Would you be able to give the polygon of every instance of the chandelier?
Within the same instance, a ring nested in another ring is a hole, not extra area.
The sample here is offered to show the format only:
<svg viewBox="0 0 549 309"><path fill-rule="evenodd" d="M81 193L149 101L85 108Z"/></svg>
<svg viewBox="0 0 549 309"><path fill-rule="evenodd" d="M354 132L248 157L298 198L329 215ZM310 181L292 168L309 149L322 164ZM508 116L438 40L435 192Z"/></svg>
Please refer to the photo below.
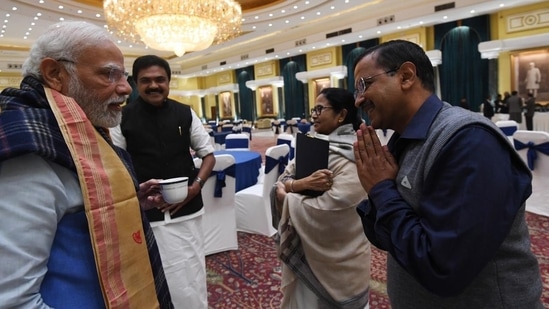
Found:
<svg viewBox="0 0 549 309"><path fill-rule="evenodd" d="M105 0L103 4L105 13L105 17L109 30L124 40L132 42L143 42L152 49L172 51L178 56L182 56L186 52L204 50L210 46L236 37L240 32L242 14L240 5L233 0L148 0L144 1L128 0Z"/></svg>

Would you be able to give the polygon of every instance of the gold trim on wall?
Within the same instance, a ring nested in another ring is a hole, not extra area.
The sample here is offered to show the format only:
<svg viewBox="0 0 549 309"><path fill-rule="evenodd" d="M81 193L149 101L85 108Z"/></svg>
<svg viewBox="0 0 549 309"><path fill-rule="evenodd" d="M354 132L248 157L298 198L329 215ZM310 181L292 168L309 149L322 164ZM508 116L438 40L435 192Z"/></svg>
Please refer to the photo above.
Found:
<svg viewBox="0 0 549 309"><path fill-rule="evenodd" d="M332 63L332 53L330 52L325 52L327 53L322 53L317 55L313 55L310 57L311 63L311 67L313 67L328 64Z"/></svg>
<svg viewBox="0 0 549 309"><path fill-rule="evenodd" d="M508 34L509 33L527 30L541 28L549 26L549 9L544 10L539 10L526 12L519 14L511 15L507 17L507 21L506 25Z"/></svg>
<svg viewBox="0 0 549 309"><path fill-rule="evenodd" d="M273 68L272 63L269 63L265 65L258 65L256 75L259 76L263 76L272 75L273 73Z"/></svg>

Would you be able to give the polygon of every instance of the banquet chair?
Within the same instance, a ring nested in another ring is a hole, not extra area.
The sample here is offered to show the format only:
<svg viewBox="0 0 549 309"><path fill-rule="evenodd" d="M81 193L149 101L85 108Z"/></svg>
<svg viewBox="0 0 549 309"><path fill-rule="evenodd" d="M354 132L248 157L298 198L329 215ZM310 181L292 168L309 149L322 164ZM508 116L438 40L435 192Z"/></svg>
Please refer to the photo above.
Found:
<svg viewBox="0 0 549 309"><path fill-rule="evenodd" d="M233 124L231 123L224 123L222 127L221 128L221 132L232 132L233 130Z"/></svg>
<svg viewBox="0 0 549 309"><path fill-rule="evenodd" d="M287 129L286 127L285 133L288 133L294 135L296 134L298 130L297 127L298 120L292 119L286 121Z"/></svg>
<svg viewBox="0 0 549 309"><path fill-rule="evenodd" d="M216 161L211 174L201 190L204 207L204 213L202 223L204 238L205 254L208 255L229 250L237 250L238 246L236 225L235 204L235 188L234 167L235 161L233 156L224 154L215 156ZM201 159L195 160L195 166L201 164ZM234 168L231 176L230 167Z"/></svg>
<svg viewBox="0 0 549 309"><path fill-rule="evenodd" d="M549 133L542 131L533 131L517 130L513 135L514 146L519 155L528 166L532 173L532 195L526 200L526 209L531 212L537 213L545 216L549 216L549 203L546 202L549 200L549 174Z"/></svg>
<svg viewBox="0 0 549 309"><path fill-rule="evenodd" d="M293 146L292 147L292 142L295 138L293 134L285 133L279 133L281 134L277 135L277 140L276 144L278 145L283 144L287 144L290 148L289 156L289 160L292 160L294 156L295 152L295 150Z"/></svg>
<svg viewBox="0 0 549 309"><path fill-rule="evenodd" d="M242 133L247 134L251 142L252 139L252 126L250 124L246 123L242 125Z"/></svg>
<svg viewBox="0 0 549 309"><path fill-rule="evenodd" d="M225 143L225 150L249 150L250 148L250 143L248 135L243 133L231 133L226 136Z"/></svg>
<svg viewBox="0 0 549 309"><path fill-rule="evenodd" d="M272 219L270 203L270 191L288 162L289 145L285 144L270 146L266 151L266 159L264 180L263 183L249 187L236 193L235 198L237 230L240 231L268 236L273 236L276 232L272 225Z"/></svg>
<svg viewBox="0 0 549 309"><path fill-rule="evenodd" d="M511 144L513 144L513 133L518 130L519 125L516 121L512 120L500 120L495 123L502 131L508 138Z"/></svg>

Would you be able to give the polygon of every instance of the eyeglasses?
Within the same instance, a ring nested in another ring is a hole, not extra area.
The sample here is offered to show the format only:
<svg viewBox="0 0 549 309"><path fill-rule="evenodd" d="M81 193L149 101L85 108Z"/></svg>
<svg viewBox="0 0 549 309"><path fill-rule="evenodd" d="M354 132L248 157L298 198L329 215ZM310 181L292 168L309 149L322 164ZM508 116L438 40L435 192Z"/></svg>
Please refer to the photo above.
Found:
<svg viewBox="0 0 549 309"><path fill-rule="evenodd" d="M334 108L330 106L328 106L318 105L311 109L311 114L316 113L319 117L324 109Z"/></svg>
<svg viewBox="0 0 549 309"><path fill-rule="evenodd" d="M363 95L368 88L376 81L374 80L372 81L373 78L381 75L395 72L400 68L394 68L387 71L367 77L363 78L363 77L358 78L358 83L355 88L354 96L355 100L359 97Z"/></svg>
<svg viewBox="0 0 549 309"><path fill-rule="evenodd" d="M105 70L105 74L108 75L108 80L112 83L118 83L123 77L126 78L129 76L129 73L114 67L106 67ZM61 59L56 59L56 61L65 62L73 64L77 64L75 61L63 58L59 58Z"/></svg>

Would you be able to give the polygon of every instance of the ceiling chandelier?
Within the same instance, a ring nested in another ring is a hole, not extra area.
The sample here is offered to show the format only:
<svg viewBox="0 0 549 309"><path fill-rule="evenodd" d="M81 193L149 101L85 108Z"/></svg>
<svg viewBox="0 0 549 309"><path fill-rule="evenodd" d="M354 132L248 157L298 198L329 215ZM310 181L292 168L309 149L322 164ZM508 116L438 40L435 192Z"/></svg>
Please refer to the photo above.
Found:
<svg viewBox="0 0 549 309"><path fill-rule="evenodd" d="M232 0L149 0L145 1L127 0L105 0L103 4L105 13L105 17L109 30L126 41L135 42L141 41L152 49L172 51L178 56L182 56L185 52L203 50L210 46L236 37L240 32L242 14L240 4Z"/></svg>

